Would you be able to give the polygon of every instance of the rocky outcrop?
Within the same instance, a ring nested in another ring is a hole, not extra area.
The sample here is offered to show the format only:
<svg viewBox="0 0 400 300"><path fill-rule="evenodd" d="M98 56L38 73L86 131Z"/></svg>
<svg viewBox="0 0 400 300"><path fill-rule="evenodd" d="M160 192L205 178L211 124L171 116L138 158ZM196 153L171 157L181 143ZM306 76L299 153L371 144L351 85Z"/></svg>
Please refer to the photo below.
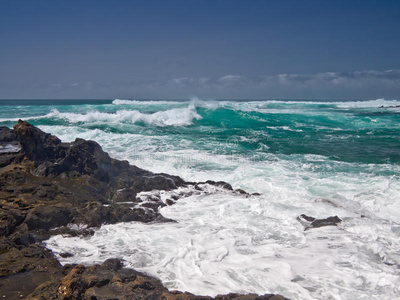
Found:
<svg viewBox="0 0 400 300"><path fill-rule="evenodd" d="M136 221L145 222L171 222L158 212L159 207L173 204L181 196L173 193L163 197L156 195L150 191L159 190L168 191L194 184L200 192L205 189L203 185L232 190L231 186L224 182L188 183L176 176L161 173L157 174L132 166L128 162L116 160L109 157L96 142L77 139L70 143L63 143L56 137L43 131L24 121L18 121L13 130L0 126L0 297L7 299L184 299L213 299L175 291L169 291L163 287L160 281L131 269L124 268L121 261L115 259L106 261L101 265L88 266L72 265L61 266L51 251L41 245L41 241L48 238L53 234L85 235L94 233L93 227L120 222ZM277 295L266 295L262 296L229 294L214 299L285 299ZM68 252L61 255L69 256Z"/></svg>
<svg viewBox="0 0 400 300"><path fill-rule="evenodd" d="M156 279L134 270L124 268L120 260L116 259L110 259L99 265L95 265L88 267L81 265L69 265L63 268L61 277L56 282L50 281L43 284L34 290L26 299L91 299L103 300L110 299L163 299L167 300L190 299L208 300L214 298L197 296L189 293L184 293L176 291L170 292ZM275 295L266 295L262 296L254 295L246 295L230 294L223 296L218 296L213 299L256 299L283 300L283 297Z"/></svg>
<svg viewBox="0 0 400 300"><path fill-rule="evenodd" d="M304 214L302 214L297 218L300 223L302 223L305 228L304 230L308 230L312 228L317 228L327 226L338 226L336 225L343 221L337 216L332 216L327 218L321 219L317 219L313 217L308 216Z"/></svg>

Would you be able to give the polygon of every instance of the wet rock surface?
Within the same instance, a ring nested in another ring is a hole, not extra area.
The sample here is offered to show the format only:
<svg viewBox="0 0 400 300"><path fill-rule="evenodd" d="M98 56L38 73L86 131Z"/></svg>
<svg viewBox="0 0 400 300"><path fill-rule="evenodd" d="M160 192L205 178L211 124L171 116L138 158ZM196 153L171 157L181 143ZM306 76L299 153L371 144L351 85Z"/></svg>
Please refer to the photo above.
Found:
<svg viewBox="0 0 400 300"><path fill-rule="evenodd" d="M192 192L175 193L170 190L183 190L190 185L195 186L198 193L220 188L232 190L231 186L224 182L188 183L176 176L161 173L157 174L132 166L128 162L116 160L109 157L96 142L78 139L70 143L63 143L55 136L46 133L26 122L20 120L13 130L0 126L0 298L5 299L200 299L214 299L175 291L168 291L159 280L133 270L124 268L122 262L116 259L108 260L100 265L87 266L77 265L61 265L52 253L40 243L54 234L83 235L93 234L95 228L105 224L134 221L147 222L169 222L174 221L165 218L157 211L160 207L173 204L182 196L190 196ZM215 299L286 299L277 295L246 295L230 294L216 297ZM61 253L67 257L70 253Z"/></svg>
<svg viewBox="0 0 400 300"><path fill-rule="evenodd" d="M19 141L15 132L7 127L0 127L0 168L7 165L13 161L16 158L17 154L21 149L21 147Z"/></svg>
<svg viewBox="0 0 400 300"><path fill-rule="evenodd" d="M317 228L327 226L338 226L336 225L343 221L337 216L332 216L327 218L321 219L317 219L313 217L302 214L296 219L298 219L300 223L302 223L305 228L304 230L308 230L313 228Z"/></svg>

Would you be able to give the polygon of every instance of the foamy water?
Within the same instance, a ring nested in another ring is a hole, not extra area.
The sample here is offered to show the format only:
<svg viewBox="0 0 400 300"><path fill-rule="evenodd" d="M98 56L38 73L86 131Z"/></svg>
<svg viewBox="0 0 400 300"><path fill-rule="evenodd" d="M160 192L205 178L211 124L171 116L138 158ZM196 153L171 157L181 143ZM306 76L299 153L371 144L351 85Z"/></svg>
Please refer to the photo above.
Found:
<svg viewBox="0 0 400 300"><path fill-rule="evenodd" d="M203 295L214 295L232 292L279 293L293 299L374 299L384 295L389 299L396 299L399 295L398 287L400 283L398 266L400 262L399 249L400 226L389 219L398 219L398 210L395 205L378 204L371 206L369 202L377 196L389 198L398 194L400 187L399 180L372 184L368 180L351 184L339 183L331 178L315 182L310 186L283 185L282 178L270 179L262 195L249 197L221 194L197 196L181 199L174 205L160 210L165 217L174 219L179 223L157 224L125 223L103 226L92 238L69 238L58 236L51 238L46 244L56 252L69 252L75 256L61 261L89 264L113 257L124 258L126 265L159 277L167 287ZM302 213L319 217L338 215L344 221L337 227L326 227L304 231L304 227L295 218ZM317 194L331 194L327 187L335 183L343 195L333 195L329 198L315 198L311 189L321 189ZM385 218L379 217L380 212Z"/></svg>
<svg viewBox="0 0 400 300"><path fill-rule="evenodd" d="M173 219L179 223L149 225L137 223L105 225L91 238L69 238L57 236L49 240L47 245L55 252L69 252L75 256L60 261L88 264L115 257L125 260L126 265L158 277L168 288L188 291L197 294L214 296L221 293L237 292L242 293L278 293L293 299L377 299L383 294L388 299L399 298L400 226L397 222L400 217L399 201L400 181L396 176L372 176L368 174L371 168L384 173L388 170L399 172L390 165L358 165L360 175L350 175L339 170L349 167L347 163L338 163L323 167L339 171L326 174L301 161L288 161L275 157L264 163L239 158L206 156L201 159L209 165L215 165L217 170L193 171L166 154L167 159L160 167L160 161L155 158L147 158L143 164L160 171L174 173L193 180L223 179L250 192L262 192L261 196L244 197L225 194L194 196L180 200L174 205L160 210L165 217ZM303 213L320 218L337 215L344 221L337 227L327 227L304 231L304 227L295 218ZM308 160L323 161L322 157L312 157Z"/></svg>

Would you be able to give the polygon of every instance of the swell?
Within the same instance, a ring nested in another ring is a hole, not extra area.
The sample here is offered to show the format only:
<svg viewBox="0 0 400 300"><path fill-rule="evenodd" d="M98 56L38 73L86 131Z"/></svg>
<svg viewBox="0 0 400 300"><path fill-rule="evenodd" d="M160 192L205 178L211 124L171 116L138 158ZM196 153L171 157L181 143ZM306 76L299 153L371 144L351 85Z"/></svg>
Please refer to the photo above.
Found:
<svg viewBox="0 0 400 300"><path fill-rule="evenodd" d="M142 124L158 126L162 127L167 126L185 126L192 125L194 121L200 119L201 117L196 111L195 107L190 107L186 108L176 108L168 110L151 113L144 113L137 110L118 110L114 112L110 112L92 111L81 114L79 113L65 112L61 112L54 108L50 113L42 117L36 117L39 118L61 120L66 121L71 124L79 123L84 124L100 124L109 123L113 124L117 123L128 124Z"/></svg>

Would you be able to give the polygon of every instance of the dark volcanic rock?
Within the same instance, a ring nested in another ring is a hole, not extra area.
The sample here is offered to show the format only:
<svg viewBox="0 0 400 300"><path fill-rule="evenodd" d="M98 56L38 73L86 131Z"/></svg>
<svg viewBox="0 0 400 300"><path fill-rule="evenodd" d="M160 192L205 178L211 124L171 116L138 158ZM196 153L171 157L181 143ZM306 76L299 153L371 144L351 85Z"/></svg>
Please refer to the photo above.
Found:
<svg viewBox="0 0 400 300"><path fill-rule="evenodd" d="M0 127L0 168L1 168L9 164L13 161L14 161L18 154L21 149L21 147L18 139L17 136L14 131L6 127Z"/></svg>
<svg viewBox="0 0 400 300"><path fill-rule="evenodd" d="M50 134L45 133L40 130L27 122L20 120L19 119L18 124L14 125L14 130L20 142L23 151L26 157L32 161L39 163L39 162L43 162L48 160L52 160L57 153L59 146L61 142L58 138Z"/></svg>
<svg viewBox="0 0 400 300"><path fill-rule="evenodd" d="M54 280L46 281L35 289L26 299L95 299L99 300L114 299L171 299L202 299L207 300L215 298L198 296L188 293L183 293L176 291L169 291L163 286L159 280L136 271L132 269L123 268L122 263L117 259L110 259L99 265L95 265L88 267L80 265L69 265L65 266L64 271L65 276L61 278L58 277ZM219 296L214 299L224 300L231 299L253 300L257 299L274 300L286 300L282 297L277 295L268 295L260 296L253 294L246 295L232 294Z"/></svg>
<svg viewBox="0 0 400 300"><path fill-rule="evenodd" d="M72 214L70 209L66 207L61 207L46 205L39 205L29 211L25 219L25 222L28 226L28 230L39 229L43 229L48 230L52 228L68 225L72 219Z"/></svg>
<svg viewBox="0 0 400 300"><path fill-rule="evenodd" d="M24 213L19 210L15 209L0 208L0 236L9 236L14 230L17 226L21 224L25 217Z"/></svg>
<svg viewBox="0 0 400 300"><path fill-rule="evenodd" d="M109 157L96 142L78 139L70 143L62 143L57 137L46 133L26 122L20 120L12 130L0 126L0 298L11 299L154 299L213 299L175 291L170 292L156 279L131 269L123 268L122 262L116 259L109 260L102 264L88 267L80 265L69 265L62 267L51 251L39 244L53 234L84 235L93 235L93 227L120 222L138 221L143 222L164 222L173 221L163 217L158 211L159 207L167 205L158 197L142 198L137 196L141 191L151 194L153 190L171 190L188 184L179 177L166 174L157 174L132 166L128 162L115 160ZM262 296L230 294L214 298L219 300L232 299L268 299L279 300L285 298L275 295L266 295ZM221 188L233 190L228 183L208 181L207 183ZM172 195L167 204L172 205L180 197ZM65 257L71 256L70 252L61 254Z"/></svg>
<svg viewBox="0 0 400 300"><path fill-rule="evenodd" d="M223 181L217 181L217 182L210 180L206 181L205 183L219 187L221 187L229 190L233 190L232 186L228 183Z"/></svg>
<svg viewBox="0 0 400 300"><path fill-rule="evenodd" d="M15 135L19 139L22 148L21 154L24 159L25 169L21 170L15 167L0 175L0 184L3 176L4 186L8 186L8 191L17 196L21 196L23 190L28 191L31 195L22 197L33 205L45 201L48 206L50 201L63 204L68 203L78 209L70 212L73 214L72 222L76 223L81 222L90 226L99 226L105 223L115 223L121 221L168 221L158 214L158 207L164 204L155 205L149 210L132 209L125 206L108 205L107 207L103 204L126 202L137 203L136 194L143 191L160 190L170 190L186 184L180 177L163 174L156 174L130 165L125 161L120 161L110 158L108 154L103 151L97 142L78 139L70 143L63 143L56 137L46 133L26 122L20 120L14 127ZM61 217L59 224L45 225L46 221L40 225L34 220L40 220L44 218L30 215L28 219L30 227L48 229L68 223L72 219ZM91 212L88 206L89 203L99 203L94 209L95 213ZM17 184L16 188L9 184ZM34 193L29 189L34 188Z"/></svg>
<svg viewBox="0 0 400 300"><path fill-rule="evenodd" d="M243 195L249 195L247 192L242 189L235 189L235 193L236 192Z"/></svg>
<svg viewBox="0 0 400 300"><path fill-rule="evenodd" d="M0 142L18 142L18 139L16 133L12 130L7 127L0 126Z"/></svg>
<svg viewBox="0 0 400 300"><path fill-rule="evenodd" d="M311 226L315 228L326 226L338 226L336 225L342 221L342 220L336 216L332 216L334 217L329 217L325 219L317 219L313 221L312 220Z"/></svg>
<svg viewBox="0 0 400 300"><path fill-rule="evenodd" d="M304 214L303 214L298 217L298 220L305 226L305 230L312 228L317 228L327 226L335 226L342 221L339 217L335 216L330 217L323 219L317 219L313 217L308 216Z"/></svg>

